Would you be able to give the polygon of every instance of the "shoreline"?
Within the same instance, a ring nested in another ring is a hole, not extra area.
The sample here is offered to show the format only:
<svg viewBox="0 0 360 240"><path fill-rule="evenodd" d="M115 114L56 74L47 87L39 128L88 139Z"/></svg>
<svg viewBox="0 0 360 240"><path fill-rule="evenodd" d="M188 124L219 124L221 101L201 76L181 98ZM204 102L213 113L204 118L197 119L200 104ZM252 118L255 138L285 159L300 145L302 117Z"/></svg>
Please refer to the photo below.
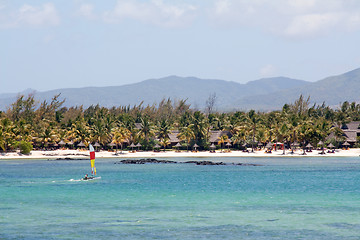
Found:
<svg viewBox="0 0 360 240"><path fill-rule="evenodd" d="M293 155L288 149L285 155L283 154L283 150L278 150L271 153L267 153L263 150L251 152L236 151L226 152L222 152L219 150L214 153L207 151L194 152L188 151L183 151L179 152L173 151L160 152L146 151L131 152L127 151L118 152L102 151L96 152L96 158L178 158L194 158L239 157L257 157L261 158L284 157L298 158L317 157L356 157L360 156L360 148L346 150L338 149L334 153L330 153L320 154L322 150L314 150L311 152L306 152L306 155L302 155L303 151L301 150L294 151ZM61 159L89 159L89 151L81 150L54 150L52 151L32 151L30 155L22 155L18 152L4 153L0 153L0 160L25 159Z"/></svg>

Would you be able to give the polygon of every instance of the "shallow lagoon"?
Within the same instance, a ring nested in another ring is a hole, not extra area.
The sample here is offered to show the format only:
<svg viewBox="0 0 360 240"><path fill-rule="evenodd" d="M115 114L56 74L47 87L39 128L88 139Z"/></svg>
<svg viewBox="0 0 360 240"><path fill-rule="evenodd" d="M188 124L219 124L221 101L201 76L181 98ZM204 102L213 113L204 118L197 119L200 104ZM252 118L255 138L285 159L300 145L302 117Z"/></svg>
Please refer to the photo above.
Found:
<svg viewBox="0 0 360 240"><path fill-rule="evenodd" d="M263 166L199 166L192 164L155 164L135 165L113 164L121 159L97 159L97 167L100 180L90 181L78 181L89 169L89 161L6 160L0 161L0 239L221 239L360 239L360 158L351 157L303 158L202 158L197 160L251 163L261 164ZM173 158L168 160L181 161L194 160L194 158Z"/></svg>

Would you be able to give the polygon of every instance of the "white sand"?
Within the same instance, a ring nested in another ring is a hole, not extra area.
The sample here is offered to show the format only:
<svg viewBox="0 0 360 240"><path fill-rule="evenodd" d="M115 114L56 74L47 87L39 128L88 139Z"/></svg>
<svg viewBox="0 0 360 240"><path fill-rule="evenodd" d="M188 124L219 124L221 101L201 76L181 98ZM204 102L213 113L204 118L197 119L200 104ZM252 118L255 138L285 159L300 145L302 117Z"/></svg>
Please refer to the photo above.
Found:
<svg viewBox="0 0 360 240"><path fill-rule="evenodd" d="M96 158L160 158L183 157L356 157L360 155L360 149L352 149L348 150L338 150L334 153L319 154L321 153L321 151L315 150L311 152L307 152L306 155L302 155L303 151L299 149L292 154L288 150L284 156L282 150L274 151L270 154L263 151L265 150L257 151L253 153L249 152L249 153L240 151L222 152L218 149L215 153L211 153L208 151L197 152L183 151L179 152L171 151L151 152L139 151L134 153L126 151L116 154L113 152L104 151L96 152ZM32 151L30 155L22 155L18 152L0 154L0 159L51 159L64 158L85 159L89 157L89 151L79 150L56 150L54 151Z"/></svg>

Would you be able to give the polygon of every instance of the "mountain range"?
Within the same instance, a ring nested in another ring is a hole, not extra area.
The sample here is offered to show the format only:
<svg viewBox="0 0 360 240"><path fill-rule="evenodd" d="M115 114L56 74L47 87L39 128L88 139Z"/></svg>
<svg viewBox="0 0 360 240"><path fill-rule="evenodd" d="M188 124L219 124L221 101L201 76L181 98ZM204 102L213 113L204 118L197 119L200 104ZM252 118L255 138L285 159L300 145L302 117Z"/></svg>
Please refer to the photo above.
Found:
<svg viewBox="0 0 360 240"><path fill-rule="evenodd" d="M210 95L216 94L215 109L221 111L247 110L252 109L266 111L280 109L286 103L293 103L300 95L309 96L312 103L324 103L331 106L336 106L345 101L360 101L360 68L337 76L330 77L314 82L294 79L283 77L265 78L249 82L245 84L229 81L209 79L202 79L194 77L188 77L170 76L158 79L151 79L136 83L119 86L74 88L66 88L40 92L29 89L17 94L0 94L0 110L4 110L14 102L19 94L26 95L34 91L35 97L38 101L49 100L54 96L61 93L61 98L66 100L63 106L78 106L82 105L85 107L98 104L105 107L137 105L143 102L143 105L150 105L159 103L163 99L171 98L173 100L179 100L183 99L195 109L203 109Z"/></svg>

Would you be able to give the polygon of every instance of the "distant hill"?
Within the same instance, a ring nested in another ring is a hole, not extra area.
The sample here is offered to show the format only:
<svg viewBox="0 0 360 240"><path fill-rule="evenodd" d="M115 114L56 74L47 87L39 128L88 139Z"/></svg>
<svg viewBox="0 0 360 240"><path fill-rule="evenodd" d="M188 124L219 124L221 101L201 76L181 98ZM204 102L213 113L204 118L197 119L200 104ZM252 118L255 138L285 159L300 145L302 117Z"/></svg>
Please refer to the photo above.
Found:
<svg viewBox="0 0 360 240"><path fill-rule="evenodd" d="M61 92L61 98L66 99L65 104L66 107L83 105L85 107L98 104L105 107L137 105L143 102L144 105L150 105L159 103L163 99L171 98L173 100L187 99L187 103L191 104L191 107L197 109L203 109L207 100L211 94L215 93L217 98L215 106L216 110L221 111L246 110L252 109L265 111L279 109L286 103L293 103L302 93L305 97L310 96L312 103L320 104L324 101L327 105L336 106L345 101L354 102L360 102L360 68L337 76L330 77L314 82L310 82L283 77L269 78L260 79L243 84L229 81L209 79L201 79L194 77L186 77L170 76L158 79L151 79L136 83L121 86L74 88L67 88L35 93L36 99L41 101L50 99ZM15 101L18 94L0 94L0 110L5 110L9 105ZM29 89L20 94L26 95L35 90Z"/></svg>
<svg viewBox="0 0 360 240"><path fill-rule="evenodd" d="M326 105L333 106L337 106L345 101L354 102L360 102L360 68L356 69L340 75L328 77L322 80L293 88L290 88L265 94L243 98L234 104L237 107L247 106L247 109L253 108L256 109L267 109L265 110L279 109L286 103L293 103L301 94L307 97L309 96L312 103L322 104L324 101Z"/></svg>
<svg viewBox="0 0 360 240"><path fill-rule="evenodd" d="M242 84L234 82L221 80L207 79L201 79L194 77L186 77L170 76L164 78L147 80L137 83L120 86L102 87L70 88L59 89L42 92L36 92L35 97L39 100L49 100L57 94L61 93L61 97L66 99L65 106L78 106L82 105L85 107L98 104L106 107L130 105L138 105L143 101L145 105L150 104L150 105L158 103L165 98L170 98L174 100L187 99L187 103L191 104L192 107L201 109L205 107L205 103L211 94L215 93L217 98L215 107L219 110L233 110L235 103L239 102L243 99L251 96L268 94L279 91L307 85L310 82L282 77L274 78L266 78L249 82L246 84ZM3 110L8 106L15 101L17 94L7 95L2 94L0 97L0 109ZM237 106L242 109L247 109L247 106Z"/></svg>

